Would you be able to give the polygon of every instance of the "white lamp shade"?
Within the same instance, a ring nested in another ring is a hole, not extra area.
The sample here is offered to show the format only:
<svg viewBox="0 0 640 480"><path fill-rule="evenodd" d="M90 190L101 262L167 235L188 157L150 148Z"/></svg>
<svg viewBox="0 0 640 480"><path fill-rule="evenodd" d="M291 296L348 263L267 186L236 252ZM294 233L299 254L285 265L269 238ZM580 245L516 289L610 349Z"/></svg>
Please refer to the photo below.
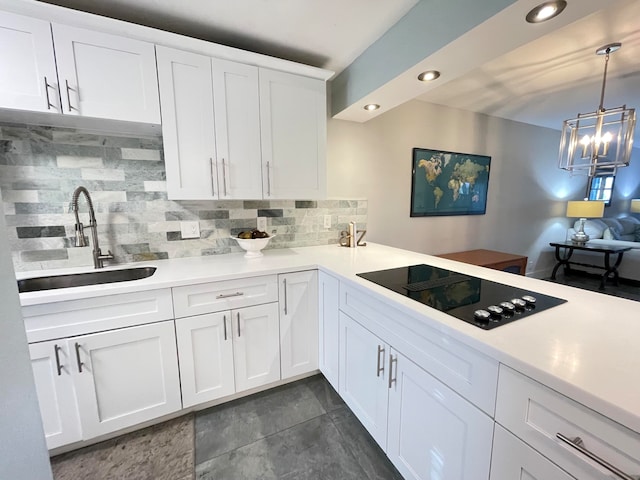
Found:
<svg viewBox="0 0 640 480"><path fill-rule="evenodd" d="M567 204L567 217L580 218L599 218L603 217L605 204L601 201L590 201L585 200L581 201L569 201Z"/></svg>
<svg viewBox="0 0 640 480"><path fill-rule="evenodd" d="M640 199L632 199L631 201L630 212L636 213L640 213Z"/></svg>

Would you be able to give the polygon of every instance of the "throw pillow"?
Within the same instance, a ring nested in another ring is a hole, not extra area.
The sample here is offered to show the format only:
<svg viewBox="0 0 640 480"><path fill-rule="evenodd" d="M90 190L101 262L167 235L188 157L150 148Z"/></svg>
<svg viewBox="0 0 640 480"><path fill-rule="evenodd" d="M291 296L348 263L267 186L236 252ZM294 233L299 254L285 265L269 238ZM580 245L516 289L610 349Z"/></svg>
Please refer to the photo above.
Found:
<svg viewBox="0 0 640 480"><path fill-rule="evenodd" d="M635 238L635 242L640 242L640 225L637 225L634 234Z"/></svg>
<svg viewBox="0 0 640 480"><path fill-rule="evenodd" d="M621 234L619 230L617 228L613 227L608 227L603 233L603 239L610 240L621 240Z"/></svg>
<svg viewBox="0 0 640 480"><path fill-rule="evenodd" d="M608 228L604 230L602 239L603 238L605 240L613 240L614 238L614 237L611 226L610 228L609 226Z"/></svg>

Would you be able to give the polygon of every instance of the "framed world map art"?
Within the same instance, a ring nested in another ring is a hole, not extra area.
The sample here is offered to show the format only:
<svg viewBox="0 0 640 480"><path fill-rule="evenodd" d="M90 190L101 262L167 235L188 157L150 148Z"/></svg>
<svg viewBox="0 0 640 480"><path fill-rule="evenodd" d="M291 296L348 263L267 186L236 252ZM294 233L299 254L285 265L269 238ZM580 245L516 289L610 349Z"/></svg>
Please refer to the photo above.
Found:
<svg viewBox="0 0 640 480"><path fill-rule="evenodd" d="M418 148L413 148L412 165L411 217L433 216L468 215L485 215L491 157L482 155L451 152Z"/></svg>

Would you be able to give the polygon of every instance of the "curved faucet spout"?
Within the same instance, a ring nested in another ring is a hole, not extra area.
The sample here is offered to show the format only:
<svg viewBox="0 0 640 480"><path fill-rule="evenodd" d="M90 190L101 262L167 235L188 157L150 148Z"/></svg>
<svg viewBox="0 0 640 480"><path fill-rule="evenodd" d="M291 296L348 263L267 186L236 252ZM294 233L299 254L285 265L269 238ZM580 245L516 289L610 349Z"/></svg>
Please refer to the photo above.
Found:
<svg viewBox="0 0 640 480"><path fill-rule="evenodd" d="M87 244L84 234L84 226L80 221L78 213L78 202L80 194L84 194L89 210L89 224L86 228L91 228L92 232L93 252L94 268L104 268L104 260L110 260L114 258L113 254L109 250L107 255L102 254L99 244L97 230L97 224L95 214L91 197L87 189L83 186L78 186L73 193L70 208L74 213L76 221L75 227L76 237L76 246L86 246Z"/></svg>

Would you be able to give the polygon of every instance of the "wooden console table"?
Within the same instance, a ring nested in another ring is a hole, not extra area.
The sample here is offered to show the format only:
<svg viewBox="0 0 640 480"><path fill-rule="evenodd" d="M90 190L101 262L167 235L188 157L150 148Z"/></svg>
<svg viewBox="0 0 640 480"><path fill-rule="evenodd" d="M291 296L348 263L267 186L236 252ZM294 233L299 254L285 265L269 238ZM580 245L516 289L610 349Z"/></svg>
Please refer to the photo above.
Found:
<svg viewBox="0 0 640 480"><path fill-rule="evenodd" d="M631 247L618 247L602 245L576 244L569 242L560 242L558 243L550 243L551 246L555 247L555 256L557 263L552 272L551 279L555 280L558 269L563 265L565 274L571 273L571 265L577 265L600 269L604 269L605 271L601 278L599 289L604 291L607 278L613 277L614 285L618 285L619 274L617 269L622 260L624 252L631 250ZM604 266L592 264L575 262L569 261L574 251L574 250L585 251L590 251L604 254ZM610 254L618 254L615 263L611 266L610 259ZM560 254L560 249L564 250L564 255Z"/></svg>
<svg viewBox="0 0 640 480"><path fill-rule="evenodd" d="M496 251L481 249L472 250L445 254L437 255L439 257L494 269L525 275L527 262L528 258L525 256L517 255Z"/></svg>

